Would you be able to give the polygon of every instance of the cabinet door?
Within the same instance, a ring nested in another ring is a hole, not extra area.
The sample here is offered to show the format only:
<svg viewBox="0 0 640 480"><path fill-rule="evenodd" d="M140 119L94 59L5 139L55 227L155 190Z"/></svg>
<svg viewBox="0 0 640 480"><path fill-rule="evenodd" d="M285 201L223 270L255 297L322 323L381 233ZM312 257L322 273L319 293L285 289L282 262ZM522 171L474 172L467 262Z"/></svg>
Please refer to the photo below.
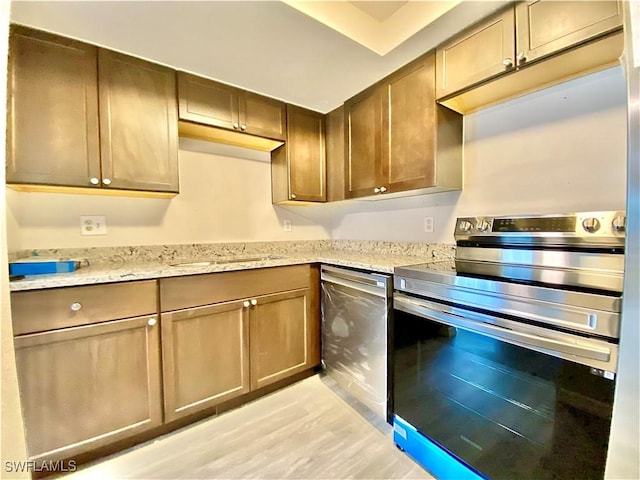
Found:
<svg viewBox="0 0 640 480"><path fill-rule="evenodd" d="M170 421L205 409L250 391L248 330L249 326L248 308L241 302L230 302L220 304L189 309L162 314L162 339L165 417Z"/></svg>
<svg viewBox="0 0 640 480"><path fill-rule="evenodd" d="M511 6L504 11L495 15L439 46L436 51L436 95L438 99L500 74L512 68L514 64L515 41L514 8Z"/></svg>
<svg viewBox="0 0 640 480"><path fill-rule="evenodd" d="M97 48L72 40L16 26L11 26L8 83L7 183L18 183L92 187L91 178L100 179L97 72Z"/></svg>
<svg viewBox="0 0 640 480"><path fill-rule="evenodd" d="M620 1L548 1L526 1L517 4L516 9L517 50L519 63L528 62L578 44L623 26Z"/></svg>
<svg viewBox="0 0 640 480"><path fill-rule="evenodd" d="M298 200L313 201L321 202L326 201L325 152L325 132L324 115L308 110L288 105L287 110L288 131L286 147L288 151L289 165L289 183L291 198Z"/></svg>
<svg viewBox="0 0 640 480"><path fill-rule="evenodd" d="M346 191L347 197L351 198L375 194L374 189L381 186L382 178L380 170L381 158L381 131L383 90L376 85L357 95L345 103Z"/></svg>
<svg viewBox="0 0 640 480"><path fill-rule="evenodd" d="M239 114L240 128L243 132L259 136L280 140L286 140L286 104L280 101L248 92L242 91L239 96Z"/></svg>
<svg viewBox="0 0 640 480"><path fill-rule="evenodd" d="M239 130L238 97L238 89L233 87L182 72L178 72L179 119L232 130Z"/></svg>
<svg viewBox="0 0 640 480"><path fill-rule="evenodd" d="M313 321L312 296L309 288L256 298L257 306L251 307L250 322L251 370L251 389L254 390L270 384L312 367L319 363L319 325Z"/></svg>
<svg viewBox="0 0 640 480"><path fill-rule="evenodd" d="M149 325L150 316L136 318L15 337L17 371L26 429L29 454L32 459L61 459L70 457L136 434L162 424L159 341L158 326Z"/></svg>
<svg viewBox="0 0 640 480"><path fill-rule="evenodd" d="M326 135L326 153L327 201L337 201L345 199L345 151L344 106L341 106L325 115Z"/></svg>
<svg viewBox="0 0 640 480"><path fill-rule="evenodd" d="M178 140L175 72L168 68L114 52L99 49L99 96L103 186L122 189L173 192L178 192L177 144Z"/></svg>
<svg viewBox="0 0 640 480"><path fill-rule="evenodd" d="M435 99L435 55L431 53L395 73L384 81L386 100L384 104L386 110L383 114L382 143L383 147L382 158L382 166L383 184L389 192L403 191L435 185L436 104Z"/></svg>

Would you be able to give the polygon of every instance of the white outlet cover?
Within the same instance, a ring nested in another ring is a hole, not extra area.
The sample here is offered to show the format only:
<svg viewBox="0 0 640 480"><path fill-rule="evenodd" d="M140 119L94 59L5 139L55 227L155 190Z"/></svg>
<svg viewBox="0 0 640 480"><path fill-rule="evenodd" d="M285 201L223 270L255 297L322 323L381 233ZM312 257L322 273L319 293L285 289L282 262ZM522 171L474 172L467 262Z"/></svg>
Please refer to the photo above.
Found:
<svg viewBox="0 0 640 480"><path fill-rule="evenodd" d="M284 220L283 225L284 223L284 231L287 232L291 232L292 230L292 225L290 220Z"/></svg>
<svg viewBox="0 0 640 480"><path fill-rule="evenodd" d="M80 216L81 235L107 235L107 231L106 216L102 215L88 215L86 216Z"/></svg>
<svg viewBox="0 0 640 480"><path fill-rule="evenodd" d="M433 233L434 231L434 217L425 217L424 220L424 231L428 233Z"/></svg>

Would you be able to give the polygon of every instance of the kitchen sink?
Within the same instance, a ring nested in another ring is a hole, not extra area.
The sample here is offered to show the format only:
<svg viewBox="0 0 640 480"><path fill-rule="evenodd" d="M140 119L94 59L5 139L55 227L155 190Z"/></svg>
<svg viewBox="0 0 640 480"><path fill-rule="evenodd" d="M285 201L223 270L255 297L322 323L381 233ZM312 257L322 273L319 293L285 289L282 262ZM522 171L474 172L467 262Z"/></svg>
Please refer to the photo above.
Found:
<svg viewBox="0 0 640 480"><path fill-rule="evenodd" d="M174 263L171 263L170 266L175 267L203 267L235 263L254 262L282 259L288 258L286 256L280 255L255 255L253 256L240 256L224 258L214 260L196 261L190 261Z"/></svg>

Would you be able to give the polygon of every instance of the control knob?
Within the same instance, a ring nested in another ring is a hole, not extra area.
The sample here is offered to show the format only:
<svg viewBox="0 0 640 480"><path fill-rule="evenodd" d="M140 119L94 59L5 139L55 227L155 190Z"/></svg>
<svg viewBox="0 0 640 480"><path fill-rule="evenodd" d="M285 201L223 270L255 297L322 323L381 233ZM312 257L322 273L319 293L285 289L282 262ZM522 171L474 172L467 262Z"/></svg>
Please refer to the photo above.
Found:
<svg viewBox="0 0 640 480"><path fill-rule="evenodd" d="M613 219L612 224L612 230L615 232L625 232L626 226L626 218L623 216L618 216Z"/></svg>
<svg viewBox="0 0 640 480"><path fill-rule="evenodd" d="M486 220L482 219L477 222L476 225L477 230L481 232L487 232L490 228L490 223Z"/></svg>
<svg viewBox="0 0 640 480"><path fill-rule="evenodd" d="M600 223L598 219L593 217L587 217L589 218L585 218L582 222L582 225L585 231L589 233L594 233L598 231L600 227Z"/></svg>
<svg viewBox="0 0 640 480"><path fill-rule="evenodd" d="M466 233L470 231L471 230L473 226L470 221L465 220L461 220L458 225L458 229L462 232Z"/></svg>

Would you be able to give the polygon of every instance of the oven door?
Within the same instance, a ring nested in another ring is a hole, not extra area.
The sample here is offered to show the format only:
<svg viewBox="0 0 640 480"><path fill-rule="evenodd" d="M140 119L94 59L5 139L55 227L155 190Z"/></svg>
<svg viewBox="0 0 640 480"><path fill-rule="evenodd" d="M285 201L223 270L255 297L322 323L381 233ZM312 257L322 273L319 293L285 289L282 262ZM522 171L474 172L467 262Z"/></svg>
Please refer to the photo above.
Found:
<svg viewBox="0 0 640 480"><path fill-rule="evenodd" d="M602 479L604 472L613 398L617 346L608 342L545 329L421 298L394 293L393 359L394 369L394 412L423 434L473 468L492 479L548 479L559 478Z"/></svg>

